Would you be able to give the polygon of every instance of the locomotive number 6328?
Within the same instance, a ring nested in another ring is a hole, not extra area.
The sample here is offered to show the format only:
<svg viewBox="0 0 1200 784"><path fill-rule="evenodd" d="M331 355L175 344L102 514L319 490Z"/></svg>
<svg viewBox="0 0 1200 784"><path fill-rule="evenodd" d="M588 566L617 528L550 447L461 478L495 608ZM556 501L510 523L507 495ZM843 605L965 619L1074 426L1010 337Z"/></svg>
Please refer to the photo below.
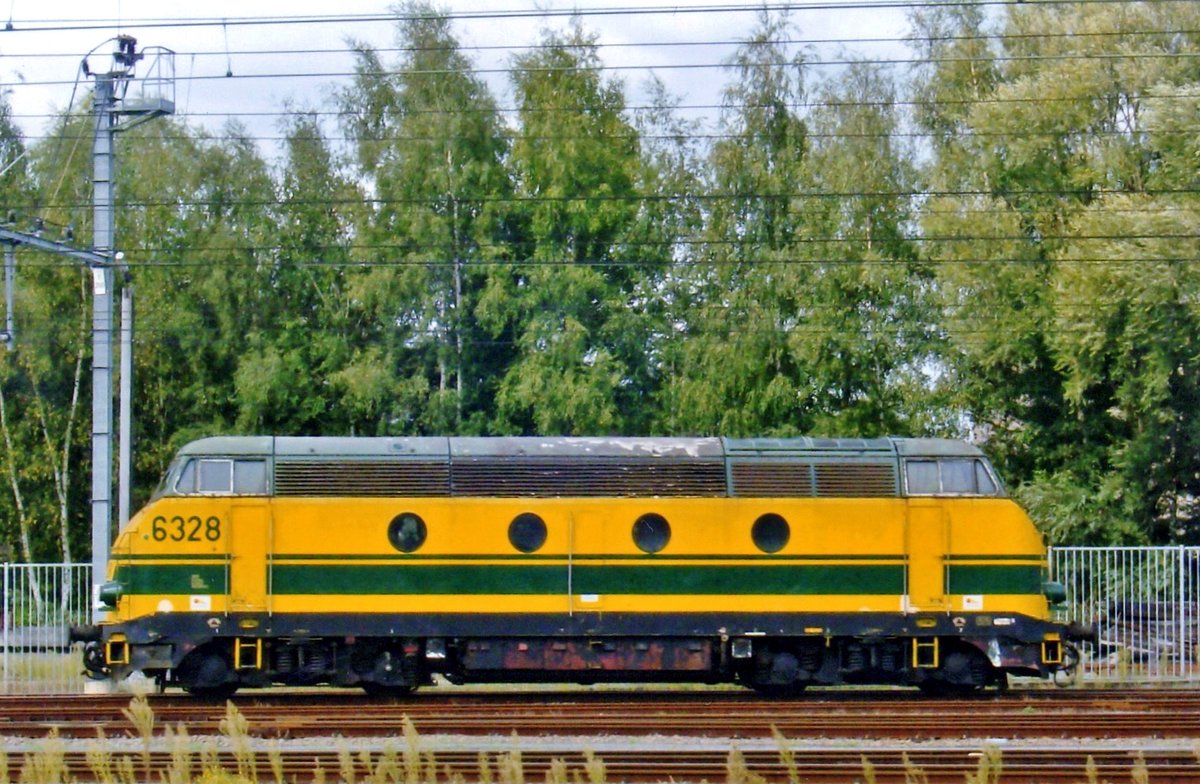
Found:
<svg viewBox="0 0 1200 784"><path fill-rule="evenodd" d="M177 516L168 517L158 516L152 520L151 531L152 538L158 542L169 540L175 542L199 542L204 541L215 542L221 538L221 520L213 515L203 519L198 516L191 516L187 517Z"/></svg>

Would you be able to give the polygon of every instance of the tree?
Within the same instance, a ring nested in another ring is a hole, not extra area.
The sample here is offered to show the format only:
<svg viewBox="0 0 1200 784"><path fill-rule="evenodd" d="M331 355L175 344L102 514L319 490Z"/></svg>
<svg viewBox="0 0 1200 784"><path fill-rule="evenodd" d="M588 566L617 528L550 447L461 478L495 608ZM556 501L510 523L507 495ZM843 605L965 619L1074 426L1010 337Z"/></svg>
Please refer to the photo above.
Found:
<svg viewBox="0 0 1200 784"><path fill-rule="evenodd" d="M357 281L364 295L384 309L375 315L384 323L397 323L403 332L389 339L387 350L360 348L345 382L394 375L420 396L415 412L391 421L406 421L405 427L425 432L481 431L493 404L496 374L504 369L503 353L492 350L475 314L486 276L481 268L502 252L504 227L498 206L511 191L503 160L509 146L493 97L460 50L446 18L421 1L406 4L397 37L405 54L394 73L385 72L375 52L360 46L356 84L342 96L346 123L356 144L361 175L371 183L378 205L368 216L361 237L377 248L369 262L379 267Z"/></svg>
<svg viewBox="0 0 1200 784"><path fill-rule="evenodd" d="M804 275L805 319L790 336L790 349L808 373L804 389L813 410L812 432L852 436L915 435L947 429L944 398L935 392L930 376L942 349L938 331L931 270L921 260L910 230L918 182L913 149L903 141L895 88L886 69L864 62L854 62L823 86L810 119L811 149L807 162L814 190L821 198L808 200Z"/></svg>
<svg viewBox="0 0 1200 784"><path fill-rule="evenodd" d="M495 339L511 334L517 354L499 382L496 427L499 431L556 434L621 432L626 426L621 400L638 393L631 388L638 373L622 348L643 268L629 243L638 220L639 145L636 132L625 115L622 84L602 79L595 40L576 24L568 33L546 32L539 48L514 58L513 77L520 125L510 157L516 197L510 221L514 227L511 263L492 267L487 290L477 310Z"/></svg>
<svg viewBox="0 0 1200 784"><path fill-rule="evenodd" d="M732 82L724 91L720 138L709 153L708 212L691 274L678 282L673 297L676 338L664 353L668 379L661 394L663 428L669 432L732 435L793 434L805 430L810 421L801 387L805 374L789 347L789 336L804 319L800 293L805 284L803 266L793 263L805 223L805 202L801 196L808 181L808 127L795 111L805 92L802 58L789 55L780 41L789 28L786 18L763 13L758 28L731 59Z"/></svg>
<svg viewBox="0 0 1200 784"><path fill-rule="evenodd" d="M1073 543L1194 537L1194 465L1184 455L1194 442L1177 414L1192 401L1194 324L1185 306L1190 283L1173 262L1180 230L1186 237L1189 206L1152 186L1163 174L1195 163L1166 140L1179 136L1170 122L1165 136L1153 135L1145 119L1147 98L1165 87L1174 93L1194 78L1195 34L1159 35L1144 31L1194 30L1197 10L1185 4L1130 3L1100 10L1038 4L1011 7L1002 21L1004 65L983 49L968 78L956 49L982 46L980 21L959 15L950 27L928 24L930 47L940 64L925 75L917 95L937 96L942 106L922 113L924 127L933 134L936 155L929 171L934 192L922 224L927 256L938 264L949 333L956 347L946 366L967 417L1038 512L1043 528ZM1093 504L1091 520L1082 522L1074 509L1084 496ZM1164 207L1171 219L1149 218Z"/></svg>
<svg viewBox="0 0 1200 784"><path fill-rule="evenodd" d="M84 304L89 301L88 275L72 263L55 256L23 250L19 252L20 278L16 307L17 339L4 350L0 370L0 420L6 493L0 509L7 507L16 529L5 530L6 549L28 562L60 558L65 564L75 558L75 539L81 524L82 494L76 467L83 453L86 428L79 423L86 405L83 383L84 362L90 343ZM17 215L21 225L47 226L47 221L35 222L29 212L30 204L45 199L70 201L74 196L49 190L48 163L41 150L31 150L32 165L27 167L23 140L11 120L8 102L0 103L0 151L9 169L0 181L4 213ZM62 132L81 123L64 114ZM56 162L70 169L71 161L59 158Z"/></svg>

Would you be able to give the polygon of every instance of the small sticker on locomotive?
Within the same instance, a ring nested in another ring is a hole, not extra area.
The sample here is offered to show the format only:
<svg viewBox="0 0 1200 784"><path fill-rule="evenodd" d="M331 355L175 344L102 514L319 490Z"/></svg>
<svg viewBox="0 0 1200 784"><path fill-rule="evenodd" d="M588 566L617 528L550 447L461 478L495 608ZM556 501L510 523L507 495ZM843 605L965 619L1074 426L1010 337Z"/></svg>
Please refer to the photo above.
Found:
<svg viewBox="0 0 1200 784"><path fill-rule="evenodd" d="M983 595L963 595L963 610L983 610Z"/></svg>
<svg viewBox="0 0 1200 784"><path fill-rule="evenodd" d="M190 602L189 606L191 611L211 611L211 596L207 595L192 595L190 598Z"/></svg>
<svg viewBox="0 0 1200 784"><path fill-rule="evenodd" d="M582 603L595 603L599 602L600 598L598 594L583 594L579 596Z"/></svg>

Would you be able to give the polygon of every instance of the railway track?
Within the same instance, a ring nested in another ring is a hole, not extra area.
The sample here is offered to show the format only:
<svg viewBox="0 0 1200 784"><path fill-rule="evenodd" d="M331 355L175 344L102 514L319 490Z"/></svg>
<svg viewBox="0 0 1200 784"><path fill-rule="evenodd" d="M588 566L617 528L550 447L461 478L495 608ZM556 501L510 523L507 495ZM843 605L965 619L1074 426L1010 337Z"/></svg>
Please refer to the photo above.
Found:
<svg viewBox="0 0 1200 784"><path fill-rule="evenodd" d="M336 694L268 693L233 700L247 724L245 734L221 733L227 706L171 695L150 696L156 726L147 746L125 714L129 697L0 697L0 739L15 774L21 760L47 760L64 771L59 780L112 781L105 773L126 766L144 781L195 781L207 766L250 773L253 781L358 781L393 769L395 780L411 780L408 771L419 768L421 781L503 781L505 766L519 765L525 781L686 782L836 782L962 782L987 767L990 780L1006 784L1100 781L1200 782L1200 691L1026 691L971 700L929 700L898 692L814 693L797 700L764 700L740 692L511 692L451 694L432 690L403 700L378 700ZM188 731L184 754L176 733L180 724ZM406 717L417 732L404 735ZM594 749L590 768L584 749ZM96 741L98 727L108 740Z"/></svg>
<svg viewBox="0 0 1200 784"><path fill-rule="evenodd" d="M926 740L968 737L999 738L1082 738L1159 737L1200 739L1200 690L1124 690L1120 691L1033 691L965 700L932 700L895 692L859 693L814 693L795 700L763 700L741 692L662 692L498 693L463 695L424 692L402 700L377 700L336 694L278 693L235 698L234 702L250 724L250 732L257 737L295 738L380 736L398 733L406 716L421 734L502 735L664 735L734 739L771 737L776 731L788 737L855 738ZM111 735L135 731L121 711L129 705L129 696L7 697L0 697L0 736L41 737L53 726L62 737L94 737L99 726ZM184 723L192 734L216 734L226 707L184 696L154 695L148 697L160 727Z"/></svg>

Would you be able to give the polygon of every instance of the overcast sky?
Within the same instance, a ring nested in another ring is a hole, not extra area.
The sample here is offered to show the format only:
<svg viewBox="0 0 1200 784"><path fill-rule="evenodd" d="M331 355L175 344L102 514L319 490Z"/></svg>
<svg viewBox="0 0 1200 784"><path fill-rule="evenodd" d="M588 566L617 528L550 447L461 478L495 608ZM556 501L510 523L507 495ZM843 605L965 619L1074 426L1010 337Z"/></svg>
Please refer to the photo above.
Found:
<svg viewBox="0 0 1200 784"><path fill-rule="evenodd" d="M94 72L111 68L112 37L120 33L136 36L140 48L161 46L175 51L176 106L192 122L218 131L228 114L241 119L256 137L271 137L279 131L274 116L288 105L304 109L329 108L328 97L352 66L345 43L353 38L383 49L394 45L395 22L384 21L265 25L237 24L246 18L387 14L391 2L344 0L334 3L305 0L218 0L189 4L159 0L8 0L5 30L0 29L0 82L27 137L46 133L46 116L67 107L78 76L77 96L85 96L92 83L77 68L86 52L97 50L88 60ZM717 104L728 73L716 68L681 68L677 66L720 63L735 47L716 43L744 39L755 25L754 5L746 2L744 11L726 12L585 15L584 26L599 36L602 58L627 85L631 102L636 102L650 67L685 104ZM466 50L478 68L503 70L514 51L536 42L543 27L564 28L566 17L456 19L454 29ZM797 39L845 41L903 37L907 25L900 9L804 9L791 11ZM640 8L694 8L718 4L713 0L675 5L662 0L442 0L437 6L450 12L524 12ZM820 58L835 58L846 50L865 57L903 57L905 48L898 43L817 43L813 49ZM503 74L487 76L503 105L511 105ZM156 27L151 21L190 21L211 20L210 26ZM78 30L35 30L69 26L92 27ZM626 46L645 43L701 45ZM263 150L269 154L273 145L267 138ZM385 62L393 62L395 54L384 54Z"/></svg>

